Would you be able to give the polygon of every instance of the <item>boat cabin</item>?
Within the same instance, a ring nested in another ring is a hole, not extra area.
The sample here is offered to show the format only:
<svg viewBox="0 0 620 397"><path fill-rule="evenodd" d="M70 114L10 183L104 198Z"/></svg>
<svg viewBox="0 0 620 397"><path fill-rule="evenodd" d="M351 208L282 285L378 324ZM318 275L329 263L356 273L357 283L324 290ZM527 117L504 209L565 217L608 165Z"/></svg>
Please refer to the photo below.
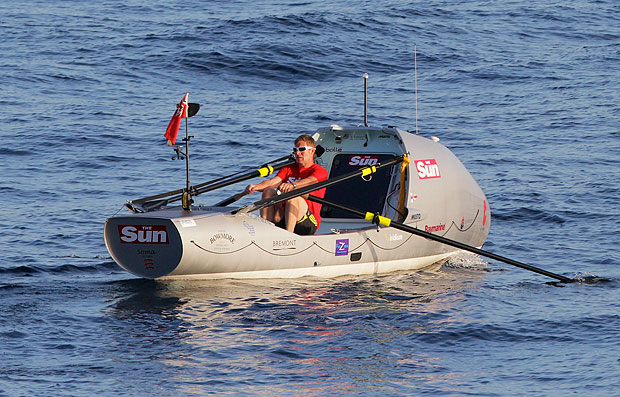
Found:
<svg viewBox="0 0 620 397"><path fill-rule="evenodd" d="M319 129L313 137L325 150L322 156L316 159L316 163L326 168L331 178L349 173L357 169L384 162L396 155L402 155L405 151L396 129L391 127L384 128L359 127L346 129L336 125L327 128ZM400 189L400 181L399 164L392 167L383 168L363 179L357 178L326 187L325 199L360 211L376 213L395 219L401 216L396 216ZM365 220L357 218L353 215L324 204L321 211L322 222L316 234L332 233L341 230L374 227Z"/></svg>

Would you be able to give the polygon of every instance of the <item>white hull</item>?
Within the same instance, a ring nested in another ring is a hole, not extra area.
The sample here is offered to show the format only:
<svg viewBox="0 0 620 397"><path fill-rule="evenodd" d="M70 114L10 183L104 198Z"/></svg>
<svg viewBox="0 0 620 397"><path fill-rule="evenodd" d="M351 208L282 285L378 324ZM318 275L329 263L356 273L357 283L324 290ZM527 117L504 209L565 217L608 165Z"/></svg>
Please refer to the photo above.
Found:
<svg viewBox="0 0 620 397"><path fill-rule="evenodd" d="M176 207L143 213L112 217L106 221L105 232L106 245L114 260L127 271L144 278L294 278L307 276L332 277L345 275L374 274L402 270L416 270L429 266L454 254L458 249L390 227L377 227L364 220L349 218L335 218L343 214L327 209L316 235L300 236L286 231L252 213L233 213L233 208L198 206L189 211ZM419 229L476 247L483 245L490 228L490 211L484 195L467 170L450 151L437 142L393 128L379 128L331 129L318 130L314 137L325 149L325 154L316 161L330 171L330 177L383 158L408 153L412 162L405 172L405 193L400 195L400 173L397 166L383 176L377 175L373 182L355 181L348 185L339 185L327 190L326 197L342 205L367 207L369 211ZM402 219L395 209L402 205L406 216Z"/></svg>
<svg viewBox="0 0 620 397"><path fill-rule="evenodd" d="M420 258L410 258L390 261L348 264L325 267L300 268L268 270L263 270L227 273L184 275L175 275L165 276L160 279L258 279L281 278L296 278L309 277L330 278L349 275L370 275L405 270L418 270L426 268L453 255L455 253L449 253Z"/></svg>

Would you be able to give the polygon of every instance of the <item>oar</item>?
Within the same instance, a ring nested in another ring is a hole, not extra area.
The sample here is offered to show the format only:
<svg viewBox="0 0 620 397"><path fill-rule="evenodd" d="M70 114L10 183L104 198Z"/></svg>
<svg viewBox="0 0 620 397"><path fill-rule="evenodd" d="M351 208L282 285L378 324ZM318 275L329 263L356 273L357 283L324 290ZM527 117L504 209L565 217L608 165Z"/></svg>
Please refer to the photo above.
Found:
<svg viewBox="0 0 620 397"><path fill-rule="evenodd" d="M134 204L139 204L167 197L174 195L181 194L185 190L182 188L171 191L151 196L130 201L129 203ZM247 173L249 171L240 171L233 174L220 177L216 179L212 180L190 187L190 190L198 189L199 188L219 182L223 180L243 173ZM291 157L290 153L289 155L283 156L279 158L266 163L259 168L267 167L269 163L274 163L285 160Z"/></svg>
<svg viewBox="0 0 620 397"><path fill-rule="evenodd" d="M284 167L295 163L295 159L290 154L274 160L275 162L287 159L287 161L273 166L263 165L261 168L238 175L239 173L234 174L211 181L190 187L191 194L194 196L210 191L214 190L256 177L265 177ZM175 201L181 200L183 196L183 188L178 190L155 196L152 198L161 198L171 194L176 194L175 196L156 201L147 201L144 199L133 201L126 204L126 207L132 211L147 212L161 207ZM321 145L317 145L315 155L316 157L320 157L325 151Z"/></svg>
<svg viewBox="0 0 620 397"><path fill-rule="evenodd" d="M290 155L286 155L274 161L280 161L288 158L289 160L273 166L265 165L258 169L247 172L240 172L190 187L190 191L193 196L233 184L245 180L261 176L267 176L277 170L296 162ZM184 189L180 189L169 192L143 199L131 201L125 205L133 212L148 212L162 207L171 203L182 199ZM151 199L154 201L148 201L145 199ZM160 200L155 200L159 198L164 198ZM174 195L171 197L167 196Z"/></svg>
<svg viewBox="0 0 620 397"><path fill-rule="evenodd" d="M231 204L239 200L249 193L244 192L240 192L240 193L235 194L219 202L214 205L215 207L226 206ZM321 157L325 151L323 147L319 145L317 145L315 153L315 157ZM282 168L283 167L279 167L278 169Z"/></svg>
<svg viewBox="0 0 620 397"><path fill-rule="evenodd" d="M394 228L461 249L468 251L496 260L559 280L564 283L571 283L577 281L557 274L514 260L462 243L442 236L437 235L400 223L379 215L368 212L364 213L355 209L336 204L315 196L309 196L308 199L319 203L333 207L360 217L376 224Z"/></svg>
<svg viewBox="0 0 620 397"><path fill-rule="evenodd" d="M124 205L132 212L148 212L154 209L159 208L172 202L182 199L184 188L171 191L143 198L130 201ZM196 188L216 183L231 177L242 173L245 171L241 171L234 174L223 176L213 180L209 181L190 187L190 191ZM281 160L279 159L275 161Z"/></svg>
<svg viewBox="0 0 620 397"><path fill-rule="evenodd" d="M382 163L378 163L372 166L365 167L355 171L306 186L272 197L259 200L247 206L236 209L232 211L233 214L240 213L245 213L255 211L290 199L296 197L307 194L319 189L342 182L349 179L360 176L363 177L373 174L379 169L399 163L403 160L403 156L394 156L393 158Z"/></svg>
<svg viewBox="0 0 620 397"><path fill-rule="evenodd" d="M239 200L248 194L244 191L231 196L213 205L216 207L223 207L231 204Z"/></svg>
<svg viewBox="0 0 620 397"><path fill-rule="evenodd" d="M218 182L214 183L202 188L197 189L193 186L190 193L194 196L210 191L218 189L236 183L256 177L265 177L284 167L295 163L294 158L273 166L266 166L237 176L231 175ZM160 208L171 203L182 199L183 194L181 189L181 193L164 199L153 201L149 201L136 205L133 202L127 203L136 209L147 212Z"/></svg>

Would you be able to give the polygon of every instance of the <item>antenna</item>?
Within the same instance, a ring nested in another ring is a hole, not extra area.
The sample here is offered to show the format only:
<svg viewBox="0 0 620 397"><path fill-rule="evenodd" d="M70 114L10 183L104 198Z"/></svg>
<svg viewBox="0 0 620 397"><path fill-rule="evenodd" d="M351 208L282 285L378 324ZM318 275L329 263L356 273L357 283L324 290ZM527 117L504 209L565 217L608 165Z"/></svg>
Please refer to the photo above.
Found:
<svg viewBox="0 0 620 397"><path fill-rule="evenodd" d="M367 104L367 85L368 77L369 77L368 73L364 73L363 77L364 79L364 126L368 128L368 123Z"/></svg>
<svg viewBox="0 0 620 397"><path fill-rule="evenodd" d="M418 123L418 97L417 76L417 47L414 43L414 75L415 97L416 120L415 126L416 134L419 134Z"/></svg>

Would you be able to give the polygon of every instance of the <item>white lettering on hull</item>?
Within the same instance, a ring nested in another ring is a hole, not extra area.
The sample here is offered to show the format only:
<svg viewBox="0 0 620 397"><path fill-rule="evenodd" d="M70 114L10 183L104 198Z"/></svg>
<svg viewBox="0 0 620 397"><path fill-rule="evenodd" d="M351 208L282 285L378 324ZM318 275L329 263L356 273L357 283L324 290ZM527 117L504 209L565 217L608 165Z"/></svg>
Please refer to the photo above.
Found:
<svg viewBox="0 0 620 397"><path fill-rule="evenodd" d="M441 178L441 175L439 167L435 159L427 159L425 160L415 160L415 165L419 178L422 179Z"/></svg>
<svg viewBox="0 0 620 397"><path fill-rule="evenodd" d="M166 226L164 225L118 225L119 234L121 243L134 244L169 244Z"/></svg>
<svg viewBox="0 0 620 397"><path fill-rule="evenodd" d="M355 156L351 156L348 164L351 166L369 166L376 165L379 161L379 156L373 155L353 155Z"/></svg>

